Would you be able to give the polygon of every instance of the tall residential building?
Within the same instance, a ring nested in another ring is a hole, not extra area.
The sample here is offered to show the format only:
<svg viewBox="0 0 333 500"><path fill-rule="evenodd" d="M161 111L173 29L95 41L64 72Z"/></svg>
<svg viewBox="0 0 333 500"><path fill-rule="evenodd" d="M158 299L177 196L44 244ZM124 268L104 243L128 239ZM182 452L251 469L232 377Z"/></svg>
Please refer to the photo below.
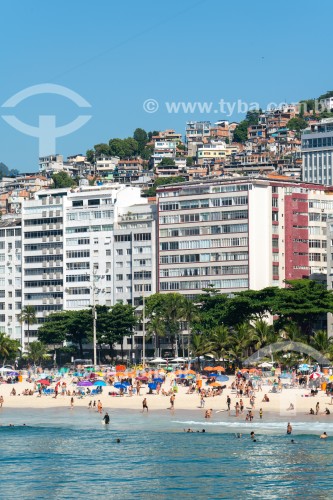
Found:
<svg viewBox="0 0 333 500"><path fill-rule="evenodd" d="M284 286L284 280L308 277L315 273L326 273L326 214L333 209L333 189L326 189L322 186L293 182L281 176L276 180L258 178L220 179L165 186L158 189L159 260L158 275L158 289L162 292L178 291L190 297L200 293L202 289L212 285L224 294L248 289L259 289L269 286Z"/></svg>
<svg viewBox="0 0 333 500"><path fill-rule="evenodd" d="M312 125L307 129L305 129L302 135L302 177L304 182L312 182L327 185L333 185L333 118L322 120L318 123Z"/></svg>
<svg viewBox="0 0 333 500"><path fill-rule="evenodd" d="M22 271L21 252L21 219L8 218L0 221L0 332L8 334L13 338L21 341L23 332L21 322L21 313L22 307L21 300L21 275Z"/></svg>
<svg viewBox="0 0 333 500"><path fill-rule="evenodd" d="M37 323L31 326L31 339L36 338L38 327L50 313L64 309L68 310L89 308L95 299L95 304L111 306L118 302L123 302L137 306L143 294L155 293L156 275L155 232L156 207L148 203L148 198L142 198L140 188L118 185L110 186L94 187L82 186L75 190L66 189L43 191L38 192L33 200L24 201L22 212L22 243L23 249L22 306L31 305L36 309Z"/></svg>

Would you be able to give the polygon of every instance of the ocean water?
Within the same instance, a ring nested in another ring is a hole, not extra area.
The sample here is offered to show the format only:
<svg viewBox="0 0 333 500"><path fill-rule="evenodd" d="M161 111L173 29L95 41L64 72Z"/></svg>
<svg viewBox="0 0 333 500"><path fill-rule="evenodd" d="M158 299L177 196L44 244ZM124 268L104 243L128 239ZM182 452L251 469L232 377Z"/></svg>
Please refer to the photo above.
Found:
<svg viewBox="0 0 333 500"><path fill-rule="evenodd" d="M317 420L311 417L307 420L292 422L294 445L285 432L287 422L269 417L261 422L238 422L224 414L215 414L210 422L201 418L202 413L185 411L140 413L125 411L110 411L111 421L109 426L102 425L101 416L95 412L84 409L30 410L12 410L4 408L0 411L0 499L93 499L97 498L116 499L189 499L252 498L271 499L304 498L333 499L333 420ZM332 437L325 441L318 438L323 429ZM252 442L249 436L251 429L256 432L258 442ZM183 428L193 428L194 433L184 433ZM242 438L235 437L235 432L242 432ZM204 428L206 432L195 432Z"/></svg>

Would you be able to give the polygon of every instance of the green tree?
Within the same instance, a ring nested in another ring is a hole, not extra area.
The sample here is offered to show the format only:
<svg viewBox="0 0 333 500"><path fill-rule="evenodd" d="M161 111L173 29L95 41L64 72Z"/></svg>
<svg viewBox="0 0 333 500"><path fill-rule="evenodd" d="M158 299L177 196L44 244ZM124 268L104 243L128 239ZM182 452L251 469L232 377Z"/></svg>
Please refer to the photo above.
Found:
<svg viewBox="0 0 333 500"><path fill-rule="evenodd" d="M103 319L103 327L99 327L97 332L99 337L112 348L115 343L119 343L121 346L122 358L123 356L123 339L132 335L133 333L133 329L137 322L137 318L135 314L135 309L131 305L118 303L113 306L110 309ZM98 323L99 314L97 309L97 321Z"/></svg>
<svg viewBox="0 0 333 500"><path fill-rule="evenodd" d="M38 341L34 341L29 344L26 355L28 359L32 361L34 365L39 364L40 364L45 357L47 353L47 349L45 345L42 342Z"/></svg>
<svg viewBox="0 0 333 500"><path fill-rule="evenodd" d="M94 158L100 157L100 156L104 157L108 157L110 155L110 151L109 146L107 143L99 143L94 146Z"/></svg>
<svg viewBox="0 0 333 500"><path fill-rule="evenodd" d="M301 117L294 117L289 120L287 124L287 128L296 132L299 134L302 131L308 126L308 122L304 119Z"/></svg>
<svg viewBox="0 0 333 500"><path fill-rule="evenodd" d="M52 188L58 189L61 188L69 188L75 185L76 185L76 183L74 179L67 173L65 171L61 171L52 175L52 182L53 180Z"/></svg>
<svg viewBox="0 0 333 500"><path fill-rule="evenodd" d="M2 332L0 332L0 359L2 360L2 364L5 364L7 360L13 360L16 358L20 348L20 342L14 339L11 339L9 336Z"/></svg>
<svg viewBox="0 0 333 500"><path fill-rule="evenodd" d="M147 323L146 325L147 335L147 339L152 338L154 338L155 344L155 348L159 350L160 348L160 339L165 337L166 333L166 328L165 323L161 321L158 317L151 317ZM156 353L155 351L155 355L157 355Z"/></svg>
<svg viewBox="0 0 333 500"><path fill-rule="evenodd" d="M164 156L159 164L159 166L174 166L176 165L175 161L171 158L165 157Z"/></svg>
<svg viewBox="0 0 333 500"><path fill-rule="evenodd" d="M93 324L92 312L89 308L84 310L68 311L61 311L49 315L43 325L39 328L38 335L38 339L46 344L52 344L61 343L65 340L78 346L81 358L83 358L83 344L92 340L92 322Z"/></svg>
<svg viewBox="0 0 333 500"><path fill-rule="evenodd" d="M235 361L238 366L245 356L248 356L248 349L251 343L255 339L252 331L251 326L248 322L244 322L235 326L230 337L230 343L229 354Z"/></svg>
<svg viewBox="0 0 333 500"><path fill-rule="evenodd" d="M261 319L257 319L253 324L251 329L253 334L252 339L254 342L255 349L257 350L268 345L273 343L277 341L277 336L272 325L269 325L266 320Z"/></svg>
<svg viewBox="0 0 333 500"><path fill-rule="evenodd" d="M134 131L133 136L134 140L137 142L138 146L138 154L141 156L145 149L146 145L148 141L148 137L147 133L144 129L140 128L138 128Z"/></svg>
<svg viewBox="0 0 333 500"><path fill-rule="evenodd" d="M194 161L193 157L187 157L186 160L186 166L190 167L193 166L194 162Z"/></svg>
<svg viewBox="0 0 333 500"><path fill-rule="evenodd" d="M200 356L202 356L211 352L212 350L212 344L210 340L204 335L200 334L194 334L191 339L191 353L193 357L198 358L197 363L199 369L200 367Z"/></svg>
<svg viewBox="0 0 333 500"><path fill-rule="evenodd" d="M110 139L109 144L109 154L112 156L117 156L121 159L130 158L138 154L138 144L136 140L130 137L125 139L113 138L115 139Z"/></svg>
<svg viewBox="0 0 333 500"><path fill-rule="evenodd" d="M332 290L327 290L324 285L309 279L301 280L286 280L286 288L276 289L276 295L272 309L272 314L279 315L278 326L283 327L291 321L295 322L299 326L301 333L309 339L312 334L315 324L321 317L329 312L333 311L333 294Z"/></svg>
<svg viewBox="0 0 333 500"><path fill-rule="evenodd" d="M249 124L246 120L242 120L236 127L233 133L233 141L239 143L243 143L247 140L248 136L248 128Z"/></svg>
<svg viewBox="0 0 333 500"><path fill-rule="evenodd" d="M228 353L229 347L232 343L232 339L229 328L224 325L219 326L214 328L211 332L209 338L212 346L212 350L211 352L214 357L219 360L224 360Z"/></svg>
<svg viewBox="0 0 333 500"><path fill-rule="evenodd" d="M328 335L327 331L323 330L319 330L314 333L314 334L310 339L310 345L315 349L320 352L325 356L327 356L332 357L333 351L333 338L328 336Z"/></svg>
<svg viewBox="0 0 333 500"><path fill-rule="evenodd" d="M29 306L25 306L21 313L20 318L21 323L23 323L27 324L28 330L27 329L28 337L28 344L29 346L30 338L30 326L35 323L36 323L36 312L35 307L27 305Z"/></svg>

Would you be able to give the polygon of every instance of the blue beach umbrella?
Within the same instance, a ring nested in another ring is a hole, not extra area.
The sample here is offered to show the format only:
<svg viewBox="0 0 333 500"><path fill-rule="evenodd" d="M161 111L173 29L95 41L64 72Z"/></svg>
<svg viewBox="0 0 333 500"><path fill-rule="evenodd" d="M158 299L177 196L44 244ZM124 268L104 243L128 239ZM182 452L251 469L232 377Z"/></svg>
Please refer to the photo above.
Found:
<svg viewBox="0 0 333 500"><path fill-rule="evenodd" d="M229 380L229 377L225 375L220 375L216 377L216 381L223 382L225 382Z"/></svg>
<svg viewBox="0 0 333 500"><path fill-rule="evenodd" d="M152 390L156 390L157 386L157 384L153 382L148 384L148 388Z"/></svg>
<svg viewBox="0 0 333 500"><path fill-rule="evenodd" d="M98 381L94 382L94 386L105 386L107 385L105 381L100 380L96 380Z"/></svg>
<svg viewBox="0 0 333 500"><path fill-rule="evenodd" d="M154 378L153 384L154 383L163 383L164 381L164 379L160 378Z"/></svg>

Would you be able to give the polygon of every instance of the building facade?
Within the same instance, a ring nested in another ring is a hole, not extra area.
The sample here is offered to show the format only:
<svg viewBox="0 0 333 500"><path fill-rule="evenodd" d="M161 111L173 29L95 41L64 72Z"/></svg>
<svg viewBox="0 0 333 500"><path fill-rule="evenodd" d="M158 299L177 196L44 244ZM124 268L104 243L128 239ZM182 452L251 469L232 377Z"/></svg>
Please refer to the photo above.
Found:
<svg viewBox="0 0 333 500"><path fill-rule="evenodd" d="M313 182L331 186L333 183L333 118L329 119L325 119L320 122L313 125L304 131L301 138L302 140L302 179L306 182Z"/></svg>
<svg viewBox="0 0 333 500"><path fill-rule="evenodd" d="M333 191L322 186L293 182L283 179L275 181L268 179L233 178L222 180L196 181L181 185L166 186L158 188L158 233L159 241L158 290L162 292L176 291L191 297L201 293L202 289L213 286L224 294L249 289L259 289L269 286L284 286L284 280L308 277L315 273L326 273L326 223L327 213L333 210Z"/></svg>

